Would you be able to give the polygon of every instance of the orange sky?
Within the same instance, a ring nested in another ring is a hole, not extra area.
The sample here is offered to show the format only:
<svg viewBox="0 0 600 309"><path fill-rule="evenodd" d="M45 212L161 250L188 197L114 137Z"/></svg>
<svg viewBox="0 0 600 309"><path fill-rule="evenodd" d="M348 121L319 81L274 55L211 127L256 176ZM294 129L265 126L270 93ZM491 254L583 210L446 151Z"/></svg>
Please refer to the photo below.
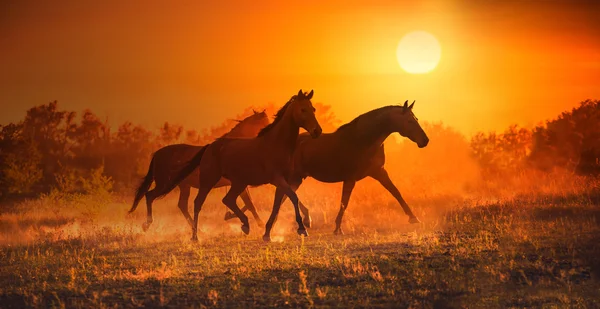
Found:
<svg viewBox="0 0 600 309"><path fill-rule="evenodd" d="M21 120L28 108L57 99L62 108L78 111L89 107L103 117L108 115L113 123L129 120L156 127L165 120L198 129L216 124L239 113L247 105L259 105L271 102L282 104L301 88L315 91L314 101L332 105L339 118L346 122L367 110L408 100L417 100L415 111L420 120L441 121L468 133L478 130L502 129L512 123L531 125L552 117L588 98L600 100L600 17L600 4L593 1L462 1L336 1L325 4L315 1L292 2L284 1L223 1L221 5L206 1L173 2L155 1L13 1L0 3L0 123ZM396 60L396 47L402 36L411 30L425 30L437 37L442 47L441 63L430 73L416 76L402 71Z"/></svg>

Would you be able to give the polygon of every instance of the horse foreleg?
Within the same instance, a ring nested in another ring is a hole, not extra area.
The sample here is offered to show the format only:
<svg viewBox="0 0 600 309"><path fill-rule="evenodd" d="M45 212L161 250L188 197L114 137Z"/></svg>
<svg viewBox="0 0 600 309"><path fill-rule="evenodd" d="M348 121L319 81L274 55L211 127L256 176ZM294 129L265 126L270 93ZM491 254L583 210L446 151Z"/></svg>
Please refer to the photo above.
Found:
<svg viewBox="0 0 600 309"><path fill-rule="evenodd" d="M240 197L244 203L244 207L240 210L244 213L248 209L252 214L254 218L259 226L263 226L264 224L259 215L255 206L252 201L249 192L247 187L240 195Z"/></svg>
<svg viewBox="0 0 600 309"><path fill-rule="evenodd" d="M231 188L226 195L222 200L225 205L235 213L242 223L242 230L245 234L249 234L250 229L249 225L248 218L239 208L237 205L237 199L240 194L245 190L247 186L242 184L232 182Z"/></svg>
<svg viewBox="0 0 600 309"><path fill-rule="evenodd" d="M277 218L284 196L283 190L279 188L277 188L275 194L273 206L271 214L266 224L265 229L265 233L263 236L263 240L268 242L271 241L270 234L273 224L276 222Z"/></svg>
<svg viewBox="0 0 600 309"><path fill-rule="evenodd" d="M260 218L254 205L249 194L249 192L247 188L240 194L240 197L244 203L244 205L241 209L241 211L245 213L249 209L253 215L254 219L256 220L258 225L262 226L264 223ZM226 221L233 219L237 217L231 210L227 210L225 214L224 219Z"/></svg>
<svg viewBox="0 0 600 309"><path fill-rule="evenodd" d="M340 209L336 218L336 227L333 234L339 235L343 235L343 232L341 226L344 213L348 206L351 194L355 186L356 182L352 180L353 181L344 181L343 183L342 196L341 200Z"/></svg>
<svg viewBox="0 0 600 309"><path fill-rule="evenodd" d="M312 219L309 212L309 210L299 199L298 204L299 206L301 211L304 216L303 223L307 228L311 228L312 226ZM290 183L290 185L294 191L295 193L303 182L302 178L298 178L300 179L292 179Z"/></svg>
<svg viewBox="0 0 600 309"><path fill-rule="evenodd" d="M382 168L372 175L370 176L378 181L388 192L390 192L399 203L404 211L409 217L409 223L420 223L420 220L415 216L410 208L396 187L391 180L386 170Z"/></svg>
<svg viewBox="0 0 600 309"><path fill-rule="evenodd" d="M303 201L298 201L298 204L301 211L304 216L303 223L307 228L311 228L312 226L312 219L310 215L309 209L301 202ZM302 179L301 178L297 180L290 180L290 185L295 192L296 192L299 187L302 183ZM281 199L281 203L285 202L287 198L286 194L285 196L284 194L282 201Z"/></svg>
<svg viewBox="0 0 600 309"><path fill-rule="evenodd" d="M271 183L279 189L281 189L284 194L288 196L288 197L292 202L294 206L295 214L298 225L298 229L297 231L299 235L309 236L303 223L299 208L299 200L297 195L293 189L286 180L282 177L278 177Z"/></svg>
<svg viewBox="0 0 600 309"><path fill-rule="evenodd" d="M178 207L186 219L191 228L192 226L193 228L193 220L191 216L188 211L188 202L190 194L190 186L188 186L180 184L179 189L180 187L180 192L178 204Z"/></svg>

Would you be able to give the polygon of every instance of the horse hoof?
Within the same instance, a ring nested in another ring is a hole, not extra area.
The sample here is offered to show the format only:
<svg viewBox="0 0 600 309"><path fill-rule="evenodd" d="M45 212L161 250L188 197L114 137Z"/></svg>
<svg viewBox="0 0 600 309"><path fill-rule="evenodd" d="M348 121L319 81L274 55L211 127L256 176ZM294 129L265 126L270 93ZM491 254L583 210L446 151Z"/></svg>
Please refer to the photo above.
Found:
<svg viewBox="0 0 600 309"><path fill-rule="evenodd" d="M249 234L250 230L250 226L247 224L245 224L241 226L241 228L244 234L245 233L247 235Z"/></svg>
<svg viewBox="0 0 600 309"><path fill-rule="evenodd" d="M270 235L264 235L263 237L263 241L267 242L271 242L271 238Z"/></svg>
<svg viewBox="0 0 600 309"><path fill-rule="evenodd" d="M148 232L147 231L149 228L151 224L151 223L146 222L142 224L142 228L144 232Z"/></svg>
<svg viewBox="0 0 600 309"><path fill-rule="evenodd" d="M236 215L231 212L226 212L224 219L225 221L230 220L236 217Z"/></svg>
<svg viewBox="0 0 600 309"><path fill-rule="evenodd" d="M307 216L303 221L304 226L307 228L311 228L312 226L312 220L310 216Z"/></svg>
<svg viewBox="0 0 600 309"><path fill-rule="evenodd" d="M410 224L414 224L421 223L421 221L415 216L414 216L410 218L409 221Z"/></svg>
<svg viewBox="0 0 600 309"><path fill-rule="evenodd" d="M305 235L303 236L308 237L308 231L307 233L306 229L298 229L297 231L298 235Z"/></svg>
<svg viewBox="0 0 600 309"><path fill-rule="evenodd" d="M344 234L341 228L338 228L340 229L336 229L334 232L334 235L344 235Z"/></svg>
<svg viewBox="0 0 600 309"><path fill-rule="evenodd" d="M198 238L195 234L190 240L195 243L199 242L198 241Z"/></svg>

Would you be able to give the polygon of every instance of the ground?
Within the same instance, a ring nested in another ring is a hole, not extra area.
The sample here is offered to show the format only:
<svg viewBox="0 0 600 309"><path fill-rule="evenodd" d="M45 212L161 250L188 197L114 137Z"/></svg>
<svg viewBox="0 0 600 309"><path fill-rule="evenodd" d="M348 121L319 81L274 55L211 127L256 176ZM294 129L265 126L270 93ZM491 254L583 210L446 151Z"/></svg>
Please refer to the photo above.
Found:
<svg viewBox="0 0 600 309"><path fill-rule="evenodd" d="M42 307L248 307L435 308L504 308L508 307L577 308L600 308L600 226L600 195L597 187L585 191L519 195L498 199L416 194L405 194L423 223L410 226L407 217L383 189L369 185L355 193L344 221L345 236L332 235L340 189L300 189L299 196L311 207L314 224L307 238L297 236L290 205L285 206L273 232L274 243L262 242L262 228L253 223L250 235L242 236L239 221L222 221L225 209L219 202L224 190L215 190L202 212L200 242L189 242L191 232L176 207L176 193L155 204L155 222L145 234L140 227L145 217L145 207L141 206L131 217L126 216L128 198L51 195L40 199L3 207L0 224L0 308ZM273 195L271 189L255 188L251 192L265 222Z"/></svg>

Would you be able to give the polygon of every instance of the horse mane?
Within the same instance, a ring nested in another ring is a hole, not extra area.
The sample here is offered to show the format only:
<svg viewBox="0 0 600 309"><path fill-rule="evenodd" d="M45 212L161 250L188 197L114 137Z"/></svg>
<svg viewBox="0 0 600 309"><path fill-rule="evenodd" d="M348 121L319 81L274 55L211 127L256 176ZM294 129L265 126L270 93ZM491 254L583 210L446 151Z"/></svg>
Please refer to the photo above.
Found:
<svg viewBox="0 0 600 309"><path fill-rule="evenodd" d="M274 121L259 131L258 135L256 136L262 136L270 131L281 119L285 113L285 112L291 103L295 100L297 96L295 95L291 97L291 98L286 104L279 109L279 111L275 114L275 118Z"/></svg>
<svg viewBox="0 0 600 309"><path fill-rule="evenodd" d="M236 120L237 124L231 129L227 132L218 138L219 139L226 137L231 134L237 131L237 130L241 131L242 127L253 119L257 114L253 114L241 120Z"/></svg>
<svg viewBox="0 0 600 309"><path fill-rule="evenodd" d="M377 115L392 108L403 108L402 106L396 105L388 105L390 106L386 106L369 111L358 116L349 122L337 128L336 132L343 131L350 129L354 127L355 127L359 120L369 117Z"/></svg>
<svg viewBox="0 0 600 309"><path fill-rule="evenodd" d="M242 126L250 120L254 115L250 115L252 116L249 116L240 121L238 120L236 125L229 131L220 137L224 137L224 136L232 133L236 131L237 130L241 130Z"/></svg>

